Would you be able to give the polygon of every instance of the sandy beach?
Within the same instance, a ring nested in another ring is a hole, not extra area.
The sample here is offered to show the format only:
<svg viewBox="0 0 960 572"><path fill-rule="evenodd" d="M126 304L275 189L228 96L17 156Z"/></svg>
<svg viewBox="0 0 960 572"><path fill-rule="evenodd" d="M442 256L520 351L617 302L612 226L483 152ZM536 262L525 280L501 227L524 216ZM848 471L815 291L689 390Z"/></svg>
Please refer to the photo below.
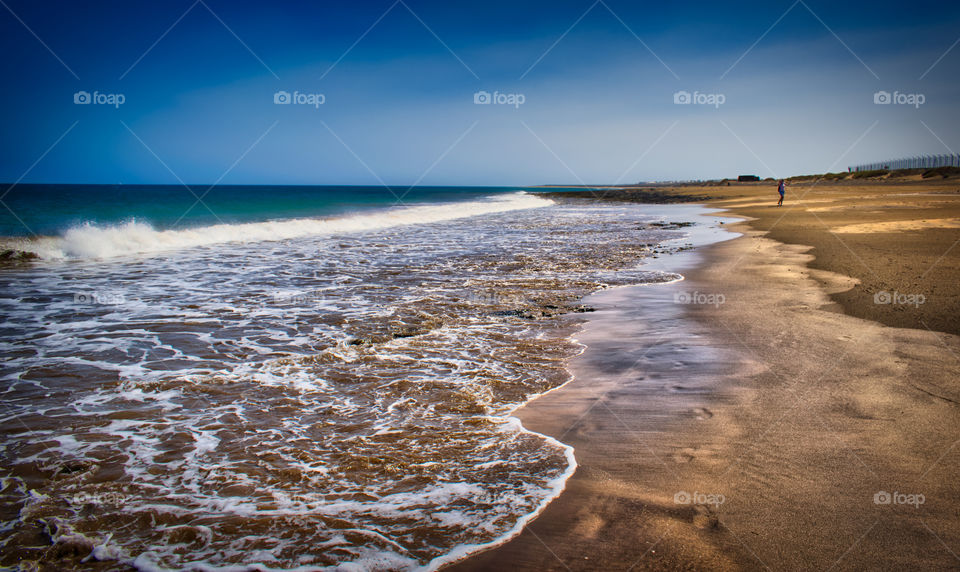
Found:
<svg viewBox="0 0 960 572"><path fill-rule="evenodd" d="M574 446L579 466L563 494L514 540L451 567L460 570L513 569L541 570L746 569L804 570L955 569L960 565L960 482L957 478L960 432L959 248L960 182L949 180L807 182L789 184L785 206L777 209L775 187L767 184L679 188L669 192L710 197L709 204L745 221L722 226L743 236L682 254L685 280L673 284L615 289L589 297L595 312L579 338L589 348L571 364L576 380L519 410L524 425Z"/></svg>
<svg viewBox="0 0 960 572"><path fill-rule="evenodd" d="M233 2L222 0L91 2L0 0L0 37L5 49L0 167L0 572L335 572L738 570L960 570L960 2L759 2L501 1Z"/></svg>

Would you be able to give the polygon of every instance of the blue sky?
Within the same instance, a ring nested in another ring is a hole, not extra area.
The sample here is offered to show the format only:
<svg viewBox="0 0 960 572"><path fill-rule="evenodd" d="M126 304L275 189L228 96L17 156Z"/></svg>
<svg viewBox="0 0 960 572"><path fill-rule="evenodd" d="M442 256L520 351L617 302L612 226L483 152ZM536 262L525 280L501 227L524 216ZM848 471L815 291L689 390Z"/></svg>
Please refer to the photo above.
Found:
<svg viewBox="0 0 960 572"><path fill-rule="evenodd" d="M719 178L746 173L775 177L846 169L847 165L923 153L960 152L960 5L929 1L846 4L817 0L798 2L628 2L624 1L480 2L393 1L247 2L221 0L146 2L4 0L0 13L1 69L4 77L0 177L4 181L122 183L525 185L548 183L600 183ZM322 95L320 105L274 104L276 92ZM74 103L77 92L124 98L121 105ZM514 103L475 104L475 94L482 91ZM875 94L883 90L907 103L875 104ZM676 93L685 92L701 103L675 104Z"/></svg>

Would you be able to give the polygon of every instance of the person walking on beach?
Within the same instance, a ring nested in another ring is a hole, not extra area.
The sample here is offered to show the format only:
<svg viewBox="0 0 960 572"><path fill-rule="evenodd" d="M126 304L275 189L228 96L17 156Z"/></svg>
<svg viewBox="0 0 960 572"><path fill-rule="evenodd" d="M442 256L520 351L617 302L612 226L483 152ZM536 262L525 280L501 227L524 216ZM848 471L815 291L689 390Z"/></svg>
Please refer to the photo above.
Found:
<svg viewBox="0 0 960 572"><path fill-rule="evenodd" d="M777 206L782 206L785 194L785 184L783 179L780 179L778 187L779 199Z"/></svg>

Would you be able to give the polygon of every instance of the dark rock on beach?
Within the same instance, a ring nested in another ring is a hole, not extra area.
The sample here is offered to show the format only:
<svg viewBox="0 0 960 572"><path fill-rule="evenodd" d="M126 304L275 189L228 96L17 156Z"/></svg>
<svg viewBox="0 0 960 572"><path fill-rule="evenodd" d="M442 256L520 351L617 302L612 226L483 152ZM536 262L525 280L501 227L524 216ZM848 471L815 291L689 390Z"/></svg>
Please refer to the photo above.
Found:
<svg viewBox="0 0 960 572"><path fill-rule="evenodd" d="M36 253L11 249L7 249L0 251L0 262L15 262L36 260L40 258Z"/></svg>

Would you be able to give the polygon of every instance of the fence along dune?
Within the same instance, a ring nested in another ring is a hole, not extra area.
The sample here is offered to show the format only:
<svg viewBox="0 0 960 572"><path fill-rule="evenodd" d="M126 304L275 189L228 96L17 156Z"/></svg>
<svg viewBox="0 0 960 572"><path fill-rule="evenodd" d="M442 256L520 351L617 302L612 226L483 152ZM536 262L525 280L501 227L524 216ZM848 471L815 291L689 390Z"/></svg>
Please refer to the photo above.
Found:
<svg viewBox="0 0 960 572"><path fill-rule="evenodd" d="M849 167L850 172L874 171L879 170L918 169L926 169L944 167L960 167L960 154L943 154L939 155L926 155L910 157L872 163L862 164Z"/></svg>

